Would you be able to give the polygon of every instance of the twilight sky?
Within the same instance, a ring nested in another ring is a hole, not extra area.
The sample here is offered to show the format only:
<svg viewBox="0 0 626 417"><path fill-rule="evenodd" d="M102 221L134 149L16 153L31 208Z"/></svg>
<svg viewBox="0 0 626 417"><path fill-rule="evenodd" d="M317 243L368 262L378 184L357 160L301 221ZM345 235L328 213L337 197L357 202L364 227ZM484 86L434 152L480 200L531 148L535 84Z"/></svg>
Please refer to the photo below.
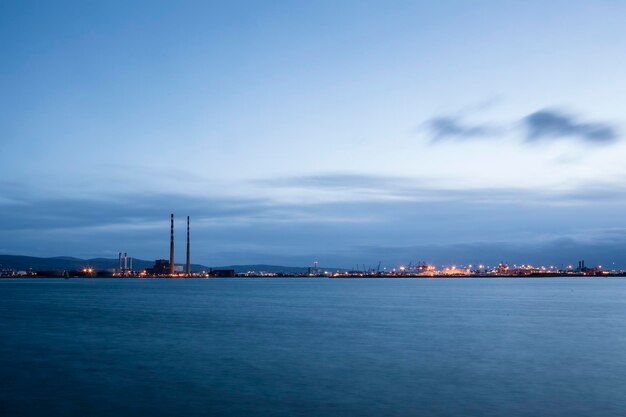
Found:
<svg viewBox="0 0 626 417"><path fill-rule="evenodd" d="M192 216L192 261L209 265L264 263L307 266L317 259L322 266L395 265L423 260L435 263L535 263L574 264L583 257L588 263L626 267L626 76L626 1L577 1L230 1L226 2L120 1L6 1L0 2L0 253L42 256L116 257L119 250L144 260L168 256L170 211L177 215L178 261L183 261L185 215Z"/></svg>

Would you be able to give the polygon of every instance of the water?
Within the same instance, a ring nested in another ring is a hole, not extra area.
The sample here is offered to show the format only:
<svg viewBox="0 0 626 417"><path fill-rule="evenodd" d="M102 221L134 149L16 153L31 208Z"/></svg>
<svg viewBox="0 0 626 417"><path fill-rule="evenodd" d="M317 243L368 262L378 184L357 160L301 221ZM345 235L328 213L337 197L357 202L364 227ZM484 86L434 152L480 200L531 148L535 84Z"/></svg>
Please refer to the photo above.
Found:
<svg viewBox="0 0 626 417"><path fill-rule="evenodd" d="M626 279L391 279L381 280L275 279L150 280L0 280L0 414L4 416L253 416L569 416L622 416L626 414Z"/></svg>

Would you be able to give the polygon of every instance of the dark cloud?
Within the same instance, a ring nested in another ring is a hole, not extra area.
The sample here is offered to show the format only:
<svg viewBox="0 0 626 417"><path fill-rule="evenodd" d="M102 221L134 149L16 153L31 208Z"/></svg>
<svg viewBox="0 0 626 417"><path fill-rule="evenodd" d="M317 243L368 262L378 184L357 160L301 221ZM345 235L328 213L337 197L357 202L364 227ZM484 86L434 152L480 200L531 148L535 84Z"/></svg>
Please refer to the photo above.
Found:
<svg viewBox="0 0 626 417"><path fill-rule="evenodd" d="M472 125L464 124L459 118L450 116L431 118L426 122L426 126L432 137L433 141L439 141L447 139L459 139L482 138L496 135L499 131L497 128L486 124Z"/></svg>
<svg viewBox="0 0 626 417"><path fill-rule="evenodd" d="M526 129L527 133L527 139L530 141L536 141L546 139L554 139L568 137L577 138L592 143L606 143L615 141L619 136L615 127L607 123L597 122L580 122L573 116L554 110L545 109L533 113L525 117L522 122Z"/></svg>
<svg viewBox="0 0 626 417"><path fill-rule="evenodd" d="M560 111L548 109L542 109L530 114L511 126L484 123L480 124L469 124L464 122L458 117L448 115L432 118L424 123L433 141L438 142L445 140L463 140L480 139L497 136L505 132L524 129L527 142L537 142L551 139L572 138L598 144L615 142L619 137L617 127L605 122L582 122L575 117Z"/></svg>
<svg viewBox="0 0 626 417"><path fill-rule="evenodd" d="M15 203L0 205L0 230L18 230L31 229L40 231L47 230L70 229L122 225L147 224L152 222L165 221L170 212L174 212L181 216L189 215L198 218L208 218L222 220L245 218L263 213L270 209L261 200L247 199L207 198L170 194L159 194L155 193L93 198L81 197L64 198L48 197L23 197Z"/></svg>
<svg viewBox="0 0 626 417"><path fill-rule="evenodd" d="M207 265L246 263L277 263L306 266L316 259L326 265L349 266L353 263L391 263L422 259L434 262L460 262L489 259L527 262L544 240L561 236L570 241L570 248L561 255L550 246L545 252L537 250L536 259L563 259L566 263L574 255L580 257L602 246L603 250L626 265L626 258L621 254L626 233L626 225L615 221L623 210L626 193L623 187L592 185L570 193L545 193L516 190L483 189L471 190L429 188L408 177L335 174L269 180L267 187L300 189L308 198L300 203L286 203L269 199L224 198L165 194L121 195L104 198L23 198L16 204L0 205L0 253L40 255L70 255L84 257L115 257L120 249L145 260L168 255L169 246L169 211L177 213L177 244L184 244L184 215L192 215L193 260ZM351 191L364 199L315 202L318 190L336 192L339 197ZM379 194L409 198L381 199L371 198ZM398 248L386 252L385 247ZM486 246L479 242L493 242Z"/></svg>
<svg viewBox="0 0 626 417"><path fill-rule="evenodd" d="M456 264L470 264L477 265L481 264L494 266L501 262L512 264L554 265L559 268L571 264L575 265L578 260L585 259L588 265L606 265L609 269L626 265L626 260L620 252L620 248L626 244L626 230L613 232L606 230L607 237L612 235L612 240L599 239L595 240L583 240L554 236L542 241L533 240L527 241L480 241L461 243L447 243L412 245L403 246L397 245L364 245L353 248L353 252L359 254L361 259L369 262L373 259L385 259L383 266L396 266L418 261L425 261L438 266Z"/></svg>

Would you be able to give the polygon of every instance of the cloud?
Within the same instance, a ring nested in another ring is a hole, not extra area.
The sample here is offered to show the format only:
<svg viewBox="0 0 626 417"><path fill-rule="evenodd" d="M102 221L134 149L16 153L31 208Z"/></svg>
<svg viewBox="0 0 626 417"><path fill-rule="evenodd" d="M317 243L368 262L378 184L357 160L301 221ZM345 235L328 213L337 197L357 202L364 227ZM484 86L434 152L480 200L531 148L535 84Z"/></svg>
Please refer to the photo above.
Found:
<svg viewBox="0 0 626 417"><path fill-rule="evenodd" d="M60 199L55 197L36 197L24 198L11 205L0 205L0 231L17 231L56 232L70 233L76 231L84 232L93 231L127 232L137 230L159 229L169 221L169 212L175 213L178 219L184 219L187 215L191 216L194 227L221 228L234 227L245 227L257 224L274 225L278 224L331 223L355 223L367 221L366 217L330 209L331 204L292 204L266 198L243 198L211 196L194 196L166 193L146 193L129 196L124 194L112 196L69 198Z"/></svg>
<svg viewBox="0 0 626 417"><path fill-rule="evenodd" d="M255 185L278 191L288 191L307 197L301 204L364 202L407 202L420 203L439 202L473 204L510 204L544 206L574 206L600 204L626 204L626 178L616 178L610 182L598 182L570 184L563 184L559 187L545 189L514 187L505 187L459 188L443 186L433 181L408 177L362 174L329 173L306 176L285 177L273 179L256 180ZM281 192L281 196L287 195Z"/></svg>
<svg viewBox="0 0 626 417"><path fill-rule="evenodd" d="M370 262L376 259L384 259L383 266L392 267L411 262L424 261L433 263L437 266L456 264L482 264L494 266L502 261L512 264L554 265L560 267L575 263L581 259L585 259L588 265L606 265L609 269L626 265L620 250L626 243L626 230L606 230L589 230L598 239L580 239L561 236L557 233L544 236L526 236L522 239L480 240L480 236L476 236L476 240L465 242L443 242L434 244L426 243L411 245L380 244L360 245L350 248L350 252L358 259Z"/></svg>
<svg viewBox="0 0 626 417"><path fill-rule="evenodd" d="M210 265L266 262L305 265L317 258L326 265L348 266L353 262L404 262L411 259L458 262L480 259L526 261L534 256L526 246L536 249L536 259L555 258L569 261L573 253L595 253L599 260L605 251L621 258L623 224L614 225L612 219L619 218L626 196L624 188L617 189L595 185L567 193L560 193L502 189L443 189L411 178L336 173L332 174L267 180L267 188L296 190L308 198L300 203L286 203L269 198L222 198L215 196L194 197L171 194L116 195L99 198L58 199L39 196L23 199L20 206L0 206L0 253L19 253L37 255L72 255L84 257L115 256L119 250L127 251L135 257L149 259L167 255L169 246L169 211L177 213L177 244L184 242L184 215L192 215L193 261ZM554 237L568 238L574 250L557 252L540 251L542 242ZM320 190L332 191L341 196L349 192L360 196L368 191L362 200L342 200L316 201ZM403 196L403 199L374 199L377 194ZM399 249L386 251L385 246ZM513 247L507 251L506 241ZM481 241L491 242L486 247ZM557 207L554 202L566 204Z"/></svg>
<svg viewBox="0 0 626 417"><path fill-rule="evenodd" d="M536 141L544 139L554 139L570 137L580 139L592 143L606 143L615 141L618 137L617 129L608 123L598 122L581 122L577 120L572 116L558 111L547 109L543 109L530 114L521 120L527 131L527 140L532 141Z"/></svg>
<svg viewBox="0 0 626 417"><path fill-rule="evenodd" d="M481 138L493 136L499 133L499 129L489 125L483 124L473 125L463 124L459 117L447 116L433 118L427 121L425 124L431 135L433 141L439 141L447 139L460 139Z"/></svg>
<svg viewBox="0 0 626 417"><path fill-rule="evenodd" d="M406 190L406 187L414 188L420 185L425 186L426 182L407 177L335 172L331 173L257 180L255 184L260 186L281 189L288 188L321 190L333 192L338 192L359 193L364 196L371 196L371 193L378 193L387 189L388 194L395 194L396 190L400 192Z"/></svg>
<svg viewBox="0 0 626 417"><path fill-rule="evenodd" d="M496 137L508 132L515 132L523 134L528 142L539 142L545 140L571 138L594 144L604 144L616 141L619 137L618 129L614 125L604 122L582 122L575 117L564 112L550 109L541 109L530 114L513 123L477 123L473 124L462 121L460 117L447 115L438 116L427 120L424 124L434 143L446 140L469 140Z"/></svg>

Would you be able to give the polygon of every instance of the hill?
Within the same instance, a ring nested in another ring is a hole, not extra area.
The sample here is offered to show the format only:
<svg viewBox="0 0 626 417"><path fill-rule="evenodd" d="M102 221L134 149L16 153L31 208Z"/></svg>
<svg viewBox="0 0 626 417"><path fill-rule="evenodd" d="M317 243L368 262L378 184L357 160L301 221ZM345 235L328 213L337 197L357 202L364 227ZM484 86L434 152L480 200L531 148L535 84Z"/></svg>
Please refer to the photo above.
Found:
<svg viewBox="0 0 626 417"><path fill-rule="evenodd" d="M118 258L100 258L84 259L73 257L64 256L52 257L40 257L9 255L0 255L0 269L27 270L31 269L35 271L48 270L48 271L59 270L79 270L87 266L93 267L98 270L114 269L118 267ZM308 271L306 267L296 267L260 264L240 265L216 266L211 267L199 264L192 264L191 268L193 272L212 269L233 269L237 272L260 271L281 273L290 272L300 273ZM133 259L133 266L135 270L141 270L153 266L154 262L140 259Z"/></svg>

